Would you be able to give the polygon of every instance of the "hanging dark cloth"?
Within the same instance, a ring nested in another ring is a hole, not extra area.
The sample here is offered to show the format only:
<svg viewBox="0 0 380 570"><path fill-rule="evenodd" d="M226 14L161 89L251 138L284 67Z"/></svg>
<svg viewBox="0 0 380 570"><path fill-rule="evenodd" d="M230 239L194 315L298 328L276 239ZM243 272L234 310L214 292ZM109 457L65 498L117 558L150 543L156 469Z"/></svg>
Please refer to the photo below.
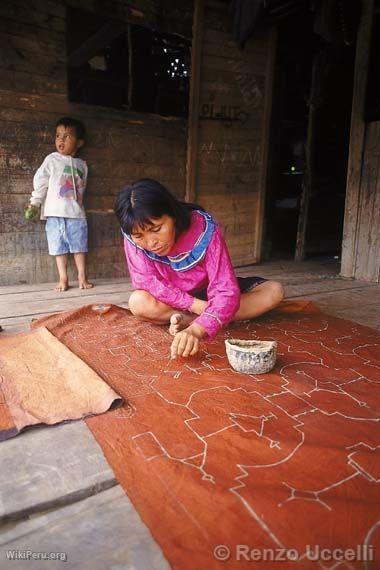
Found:
<svg viewBox="0 0 380 570"><path fill-rule="evenodd" d="M241 48L243 48L246 42L252 34L252 33L259 18L261 9L264 3L263 0L232 0L230 7L233 19L233 26L232 30L233 36Z"/></svg>

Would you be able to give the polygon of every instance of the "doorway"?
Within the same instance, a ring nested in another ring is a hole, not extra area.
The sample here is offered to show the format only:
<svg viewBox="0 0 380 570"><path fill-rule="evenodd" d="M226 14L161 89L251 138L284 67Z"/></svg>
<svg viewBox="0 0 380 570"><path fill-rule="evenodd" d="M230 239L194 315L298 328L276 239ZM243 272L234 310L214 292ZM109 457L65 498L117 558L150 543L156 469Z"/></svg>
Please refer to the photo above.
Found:
<svg viewBox="0 0 380 570"><path fill-rule="evenodd" d="M304 217L303 248L303 259L319 256L340 257L342 240L354 70L356 22L354 13L340 12L343 3L337 2L335 8L328 16L315 13L306 4L297 14L278 23L278 37L275 69L267 196L265 216L265 230L263 258L267 260L294 258L299 246L300 226ZM306 193L308 197L306 212L302 200Z"/></svg>

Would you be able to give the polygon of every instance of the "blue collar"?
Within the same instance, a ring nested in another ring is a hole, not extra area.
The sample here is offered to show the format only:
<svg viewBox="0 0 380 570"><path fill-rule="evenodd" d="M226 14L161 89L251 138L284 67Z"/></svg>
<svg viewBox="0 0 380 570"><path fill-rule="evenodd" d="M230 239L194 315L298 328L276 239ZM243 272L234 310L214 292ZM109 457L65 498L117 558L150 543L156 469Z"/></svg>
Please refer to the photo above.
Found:
<svg viewBox="0 0 380 570"><path fill-rule="evenodd" d="M202 260L205 255L208 246L211 240L215 227L215 223L210 214L199 210L195 210L205 219L205 228L202 234L200 235L191 251L187 252L181 253L173 257L169 256L160 256L137 245L132 239L131 235L121 230L124 237L126 239L137 248L144 252L147 257L154 261L160 262L169 265L173 270L178 272L188 270L195 266L198 262Z"/></svg>

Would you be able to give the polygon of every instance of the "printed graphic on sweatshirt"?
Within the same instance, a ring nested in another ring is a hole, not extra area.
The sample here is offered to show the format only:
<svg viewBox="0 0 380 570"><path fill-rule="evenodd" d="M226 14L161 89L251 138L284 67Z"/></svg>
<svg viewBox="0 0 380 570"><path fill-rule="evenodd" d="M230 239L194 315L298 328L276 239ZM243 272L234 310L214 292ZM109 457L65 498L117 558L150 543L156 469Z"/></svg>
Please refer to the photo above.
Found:
<svg viewBox="0 0 380 570"><path fill-rule="evenodd" d="M84 172L76 167L72 168L70 165L66 165L61 176L60 180L60 184L59 197L61 198L75 200L77 201L79 205L82 205L84 191L85 187L84 182Z"/></svg>

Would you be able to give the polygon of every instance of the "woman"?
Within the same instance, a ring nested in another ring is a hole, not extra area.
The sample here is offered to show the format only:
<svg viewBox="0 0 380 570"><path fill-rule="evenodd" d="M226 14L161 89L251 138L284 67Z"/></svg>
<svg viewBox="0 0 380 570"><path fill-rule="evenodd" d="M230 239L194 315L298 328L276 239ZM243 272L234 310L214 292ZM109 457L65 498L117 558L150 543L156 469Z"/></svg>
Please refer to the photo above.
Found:
<svg viewBox="0 0 380 570"><path fill-rule="evenodd" d="M125 254L134 290L129 300L129 308L135 316L156 324L170 323L169 331L174 337L171 347L171 358L192 356L197 353L201 339L211 340L221 328L232 320L244 320L258 316L276 307L283 298L283 288L279 283L266 280L260 277L236 278L221 230L213 218L198 205L179 201L162 185L151 179L141 179L124 188L117 197L115 211L123 231Z"/></svg>

